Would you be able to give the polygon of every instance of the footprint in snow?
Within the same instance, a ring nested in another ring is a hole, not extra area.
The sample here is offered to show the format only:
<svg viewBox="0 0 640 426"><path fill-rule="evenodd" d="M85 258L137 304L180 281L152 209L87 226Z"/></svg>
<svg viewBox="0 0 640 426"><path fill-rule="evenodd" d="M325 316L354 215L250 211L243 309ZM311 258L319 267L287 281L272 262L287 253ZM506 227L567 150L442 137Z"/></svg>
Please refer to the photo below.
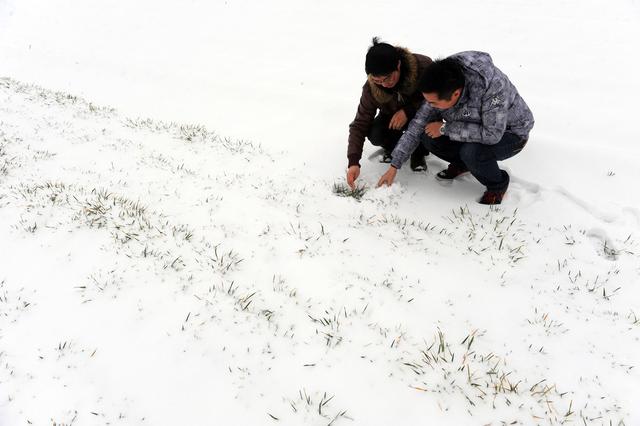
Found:
<svg viewBox="0 0 640 426"><path fill-rule="evenodd" d="M587 231L586 235L591 241L598 255L603 257L608 260L613 261L617 260L620 253L615 246L612 241L609 237L606 231L600 228L592 228Z"/></svg>
<svg viewBox="0 0 640 426"><path fill-rule="evenodd" d="M542 189L540 185L532 182L527 181L517 177L513 176L511 178L511 185L509 189L508 196L512 201L513 204L517 204L518 206L527 207L542 199Z"/></svg>

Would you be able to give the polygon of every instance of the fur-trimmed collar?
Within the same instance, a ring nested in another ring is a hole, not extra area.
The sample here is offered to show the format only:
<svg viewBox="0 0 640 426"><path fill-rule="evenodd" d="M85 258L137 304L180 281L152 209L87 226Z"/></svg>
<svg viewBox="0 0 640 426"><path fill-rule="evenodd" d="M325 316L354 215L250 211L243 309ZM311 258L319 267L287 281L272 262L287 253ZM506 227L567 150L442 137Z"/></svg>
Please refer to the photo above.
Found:
<svg viewBox="0 0 640 426"><path fill-rule="evenodd" d="M392 100L395 94L407 97L414 93L418 84L418 63L415 57L407 48L397 47L401 51L402 59L401 71L403 74L399 83L400 87L395 87L389 91L388 91L374 83L372 79L372 74L368 75L368 80L371 90L373 96L379 103L384 104Z"/></svg>

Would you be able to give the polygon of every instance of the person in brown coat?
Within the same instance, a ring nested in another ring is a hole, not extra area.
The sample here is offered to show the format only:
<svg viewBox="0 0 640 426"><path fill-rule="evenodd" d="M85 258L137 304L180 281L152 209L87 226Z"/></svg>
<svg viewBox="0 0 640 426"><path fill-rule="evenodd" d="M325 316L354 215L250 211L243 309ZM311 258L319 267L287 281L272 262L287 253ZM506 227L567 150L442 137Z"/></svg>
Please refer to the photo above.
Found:
<svg viewBox="0 0 640 426"><path fill-rule="evenodd" d="M376 36L366 55L365 68L368 78L362 89L360 101L355 118L349 126L347 183L353 188L360 172L360 161L366 136L373 145L383 148L384 152L381 161L387 163L391 162L391 153L402 134L424 100L418 88L421 73L432 61L429 57L412 53L407 49L380 42ZM415 151L411 157L411 168L415 171L427 170L424 156L429 153L423 148Z"/></svg>

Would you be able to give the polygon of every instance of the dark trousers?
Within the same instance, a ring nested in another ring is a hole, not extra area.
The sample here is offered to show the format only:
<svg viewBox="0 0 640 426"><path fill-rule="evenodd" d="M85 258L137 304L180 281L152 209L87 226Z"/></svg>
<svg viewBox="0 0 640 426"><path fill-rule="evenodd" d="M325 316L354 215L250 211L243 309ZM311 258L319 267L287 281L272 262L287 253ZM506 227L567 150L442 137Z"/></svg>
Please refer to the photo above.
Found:
<svg viewBox="0 0 640 426"><path fill-rule="evenodd" d="M509 184L509 176L506 171L500 169L497 162L514 156L524 148L527 140L512 133L505 132L498 144L490 145L472 142L467 143L450 140L446 135L433 139L423 133L421 141L425 148L438 157L459 167L467 168L477 180L491 191L501 191L506 190Z"/></svg>
<svg viewBox="0 0 640 426"><path fill-rule="evenodd" d="M389 129L389 123L391 119L390 115L379 114L374 120L370 130L367 136L372 145L381 147L388 152L392 152L410 121L400 130ZM427 155L428 153L421 144L416 151L422 153L422 155Z"/></svg>

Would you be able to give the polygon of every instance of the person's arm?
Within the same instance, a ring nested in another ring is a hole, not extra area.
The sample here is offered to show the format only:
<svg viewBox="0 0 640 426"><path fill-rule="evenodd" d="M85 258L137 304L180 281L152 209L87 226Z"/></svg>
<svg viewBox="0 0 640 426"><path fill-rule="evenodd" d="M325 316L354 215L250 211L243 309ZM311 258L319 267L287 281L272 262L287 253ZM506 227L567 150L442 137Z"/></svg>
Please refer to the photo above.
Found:
<svg viewBox="0 0 640 426"><path fill-rule="evenodd" d="M423 102L407 129L398 142L392 154L392 160L389 168L380 178L377 185L379 187L385 185L390 186L393 182L397 173L397 170L401 168L402 164L409 158L420 142L421 135L425 130L425 125L435 117L435 111L427 102Z"/></svg>
<svg viewBox="0 0 640 426"><path fill-rule="evenodd" d="M348 159L348 166L358 166L362 155L364 142L367 135L371 127L378 109L378 106L373 97L368 82L363 87L359 104L355 118L349 125L349 134L347 155Z"/></svg>
<svg viewBox="0 0 640 426"><path fill-rule="evenodd" d="M407 129L399 140L395 148L392 153L392 160L391 165L397 169L401 168L403 163L409 158L420 142L420 138L424 130L426 124L433 119L435 111L427 102L423 102L423 103L416 113L413 119L410 123Z"/></svg>
<svg viewBox="0 0 640 426"><path fill-rule="evenodd" d="M475 123L460 121L447 121L445 128L444 135L448 136L451 140L462 142L474 142L491 145L498 143L504 134L507 125L509 108L513 99L513 95L509 89L510 84L507 78L502 73L497 72L482 97L481 104L481 123Z"/></svg>

